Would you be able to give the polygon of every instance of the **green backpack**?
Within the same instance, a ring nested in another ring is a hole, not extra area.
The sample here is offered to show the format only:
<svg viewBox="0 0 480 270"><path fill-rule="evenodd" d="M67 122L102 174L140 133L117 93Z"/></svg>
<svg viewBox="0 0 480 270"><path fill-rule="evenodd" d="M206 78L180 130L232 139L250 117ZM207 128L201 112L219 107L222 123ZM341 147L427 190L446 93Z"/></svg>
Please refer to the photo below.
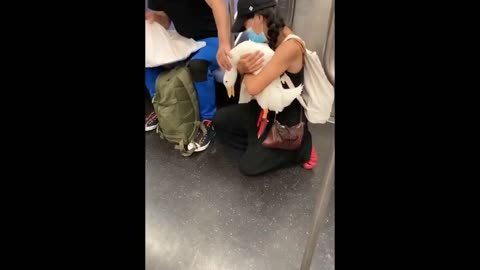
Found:
<svg viewBox="0 0 480 270"><path fill-rule="evenodd" d="M189 69L184 65L180 65L159 75L155 84L156 93L153 99L153 106L158 118L159 124L157 128L157 132L161 138L176 144L175 148L181 151L182 155L189 156L194 152L194 149L188 150L188 144L193 141L194 136L201 124L199 114L199 108L195 89L193 85Z"/></svg>

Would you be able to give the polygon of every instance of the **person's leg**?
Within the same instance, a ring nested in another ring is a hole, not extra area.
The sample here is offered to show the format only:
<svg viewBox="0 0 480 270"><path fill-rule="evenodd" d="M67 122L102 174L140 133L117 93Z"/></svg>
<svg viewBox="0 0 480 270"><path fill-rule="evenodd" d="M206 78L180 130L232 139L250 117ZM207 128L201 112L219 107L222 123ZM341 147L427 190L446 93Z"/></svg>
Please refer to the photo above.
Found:
<svg viewBox="0 0 480 270"><path fill-rule="evenodd" d="M162 67L156 67L152 68L145 68L145 85L148 91L146 91L146 99L148 99L145 104L146 108L145 125L145 130L148 131L154 130L158 125L158 120L151 103L152 99L155 94L155 83L157 78L162 71Z"/></svg>
<svg viewBox="0 0 480 270"><path fill-rule="evenodd" d="M214 129L211 121L215 115L216 109L215 86L213 72L218 66L216 59L216 53L218 49L218 38L206 38L208 39L199 40L206 42L206 46L202 48L192 56L187 65L192 76L192 80L196 91L199 104L200 117L207 132L203 132L200 128L194 139L194 143L189 145L189 149L196 148L194 152L197 152L205 150L215 135Z"/></svg>
<svg viewBox="0 0 480 270"><path fill-rule="evenodd" d="M152 100L150 96L149 92L145 86L144 93L145 91L145 115L146 117L153 111Z"/></svg>
<svg viewBox="0 0 480 270"><path fill-rule="evenodd" d="M251 176L259 175L269 171L297 164L302 164L310 159L310 157L312 146L312 140L311 135L307 128L304 135L302 145L297 151L264 148L261 143L266 136L265 132L258 140L257 135L257 127L255 121L248 121L248 147L240 162L240 170L244 175ZM260 114L261 109L255 101L251 101L250 114L256 116ZM269 130L273 121L273 112L269 116L270 122L265 130Z"/></svg>
<svg viewBox="0 0 480 270"><path fill-rule="evenodd" d="M213 122L217 136L222 143L236 149L242 150L246 150L248 143L248 134L247 129L249 108L249 104L235 104L219 109L215 114Z"/></svg>
<svg viewBox="0 0 480 270"><path fill-rule="evenodd" d="M215 83L213 75L213 70L219 68L216 58L216 54L218 49L218 38L207 38L207 39L198 40L206 42L206 46L202 48L196 53L191 58L188 65L192 75L192 79L196 90L199 103L200 114L201 120L212 120L216 112L215 95Z"/></svg>

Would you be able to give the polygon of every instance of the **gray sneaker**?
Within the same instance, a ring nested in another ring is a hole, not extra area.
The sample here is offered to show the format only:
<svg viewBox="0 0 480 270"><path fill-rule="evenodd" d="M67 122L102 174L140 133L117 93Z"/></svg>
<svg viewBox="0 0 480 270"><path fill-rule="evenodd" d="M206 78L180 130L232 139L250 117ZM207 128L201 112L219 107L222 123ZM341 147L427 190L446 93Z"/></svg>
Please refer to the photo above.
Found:
<svg viewBox="0 0 480 270"><path fill-rule="evenodd" d="M188 146L188 150L191 150L195 148L194 152L200 152L205 150L209 145L211 141L215 136L215 133L213 125L211 120L202 120L202 126L198 130L194 138L194 142L190 143Z"/></svg>
<svg viewBox="0 0 480 270"><path fill-rule="evenodd" d="M146 117L145 122L145 131L151 131L157 128L158 124L158 119L155 113L156 112L152 112Z"/></svg>

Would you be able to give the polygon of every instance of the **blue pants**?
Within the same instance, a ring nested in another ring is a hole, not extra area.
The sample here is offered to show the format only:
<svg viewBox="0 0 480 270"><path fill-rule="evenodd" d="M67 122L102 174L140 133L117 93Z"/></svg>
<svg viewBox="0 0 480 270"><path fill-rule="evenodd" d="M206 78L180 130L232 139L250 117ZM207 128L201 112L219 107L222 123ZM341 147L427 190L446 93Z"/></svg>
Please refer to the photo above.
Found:
<svg viewBox="0 0 480 270"><path fill-rule="evenodd" d="M208 62L207 76L203 76L203 80L199 81L194 78L193 83L196 90L197 96L199 103L200 116L201 120L212 120L216 110L215 83L213 75L213 71L219 68L216 58L216 54L219 46L218 43L218 38L214 37L198 40L206 42L206 46L202 48L198 51L192 54L190 60L203 60ZM162 67L145 68L145 84L152 98L155 94L155 81L162 71Z"/></svg>

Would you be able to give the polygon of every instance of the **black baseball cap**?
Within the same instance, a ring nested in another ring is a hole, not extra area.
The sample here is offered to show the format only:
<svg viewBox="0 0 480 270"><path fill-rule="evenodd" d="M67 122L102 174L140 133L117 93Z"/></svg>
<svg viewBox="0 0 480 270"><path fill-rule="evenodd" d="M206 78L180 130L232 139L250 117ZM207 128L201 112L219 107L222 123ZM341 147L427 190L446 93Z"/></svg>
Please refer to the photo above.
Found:
<svg viewBox="0 0 480 270"><path fill-rule="evenodd" d="M237 16L231 30L232 33L236 33L241 32L245 30L245 26L244 25L246 20L251 17L251 15L260 10L276 6L277 2L276 0L239 0L237 4Z"/></svg>

